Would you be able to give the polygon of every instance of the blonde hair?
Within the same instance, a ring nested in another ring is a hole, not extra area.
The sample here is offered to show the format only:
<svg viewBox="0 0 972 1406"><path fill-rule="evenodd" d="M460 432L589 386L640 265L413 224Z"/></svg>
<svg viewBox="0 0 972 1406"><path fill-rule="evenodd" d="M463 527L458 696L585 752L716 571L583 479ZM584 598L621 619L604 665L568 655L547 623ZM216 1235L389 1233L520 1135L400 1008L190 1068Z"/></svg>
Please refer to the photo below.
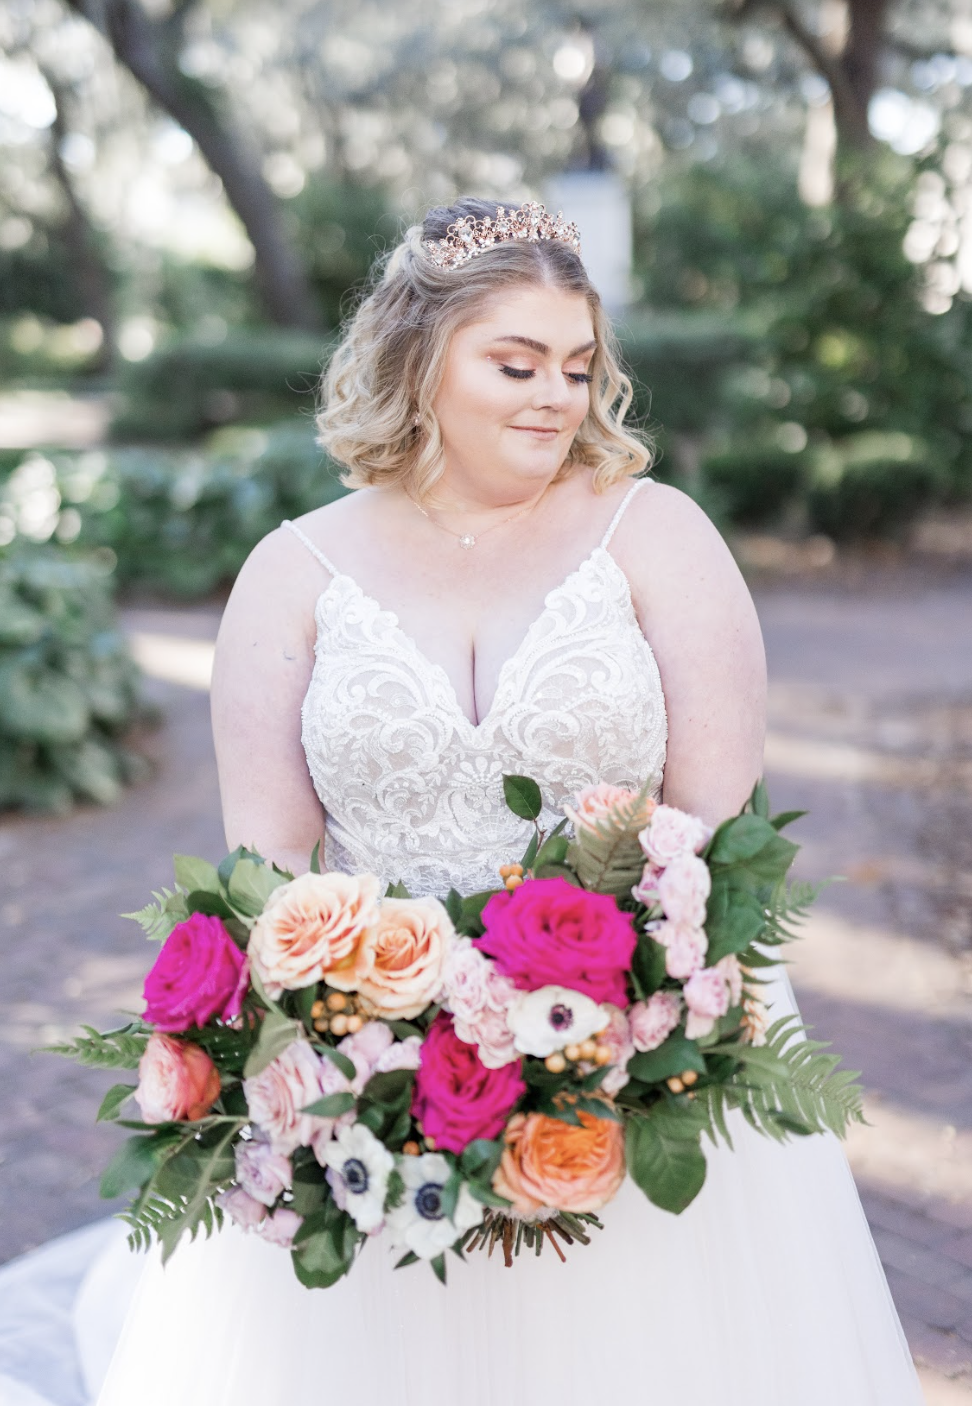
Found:
<svg viewBox="0 0 972 1406"><path fill-rule="evenodd" d="M323 404L317 419L320 443L344 469L343 480L350 487L397 483L418 499L428 493L443 471L442 440L432 405L442 377L452 334L481 315L486 300L523 284L554 287L586 298L597 341L590 368L592 374L590 408L573 441L559 477L583 466L592 469L594 490L600 492L621 479L642 473L651 463L651 446L643 437L622 425L632 399L632 384L622 370L614 331L579 257L565 244L555 241L506 241L456 269L438 269L424 252L423 241L443 237L448 226L462 215L496 216L497 204L466 196L450 207L435 207L378 266L372 286L352 316L323 377Z"/></svg>

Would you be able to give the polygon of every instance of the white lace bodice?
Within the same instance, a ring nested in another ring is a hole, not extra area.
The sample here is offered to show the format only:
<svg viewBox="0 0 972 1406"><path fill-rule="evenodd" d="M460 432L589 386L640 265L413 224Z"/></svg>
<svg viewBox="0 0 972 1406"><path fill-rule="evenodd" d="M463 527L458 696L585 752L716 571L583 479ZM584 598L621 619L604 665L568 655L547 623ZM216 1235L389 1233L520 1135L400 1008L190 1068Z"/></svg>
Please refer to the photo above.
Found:
<svg viewBox="0 0 972 1406"><path fill-rule="evenodd" d="M465 892L497 886L497 865L519 858L532 828L505 808L502 775L527 774L539 783L547 808L540 823L549 828L578 790L600 781L635 787L650 778L656 795L660 790L668 737L665 704L657 663L637 621L627 579L606 547L639 482L625 496L604 538L576 570L546 596L543 609L501 671L493 703L478 725L466 718L445 669L427 659L400 627L397 619L330 562L293 523L286 523L332 574L316 605L316 663L302 708L302 738L311 777L326 813L325 858L327 868L375 872L385 881L403 881L413 894L445 894L452 885Z"/></svg>

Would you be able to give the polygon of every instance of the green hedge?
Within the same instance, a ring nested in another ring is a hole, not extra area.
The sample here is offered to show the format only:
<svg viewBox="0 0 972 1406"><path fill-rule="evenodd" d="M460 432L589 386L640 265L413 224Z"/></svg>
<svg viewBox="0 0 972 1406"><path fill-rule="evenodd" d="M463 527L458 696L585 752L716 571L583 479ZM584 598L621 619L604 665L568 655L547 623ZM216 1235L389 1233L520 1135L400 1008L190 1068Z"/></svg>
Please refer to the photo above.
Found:
<svg viewBox="0 0 972 1406"><path fill-rule="evenodd" d="M142 361L127 365L120 382L121 404L111 427L112 439L128 443L185 441L194 439L217 426L236 421L271 421L299 408L310 411L314 406L321 369L330 349L325 337L269 328L239 328L214 343L194 337L175 338Z"/></svg>
<svg viewBox="0 0 972 1406"><path fill-rule="evenodd" d="M0 552L0 807L65 812L77 799L108 803L116 799L124 784L144 768L144 763L124 747L123 737L139 716L138 672L116 622L109 575L96 563L74 558L55 546L19 541Z"/></svg>
<svg viewBox="0 0 972 1406"><path fill-rule="evenodd" d="M121 449L73 454L58 452L27 456L0 486L0 529L24 533L45 493L53 511L46 526L82 547L112 553L118 585L189 599L204 596L231 582L254 545L285 518L298 516L343 494L335 468L315 445L312 425L296 417L286 424L265 429L234 427L215 432L199 450Z"/></svg>

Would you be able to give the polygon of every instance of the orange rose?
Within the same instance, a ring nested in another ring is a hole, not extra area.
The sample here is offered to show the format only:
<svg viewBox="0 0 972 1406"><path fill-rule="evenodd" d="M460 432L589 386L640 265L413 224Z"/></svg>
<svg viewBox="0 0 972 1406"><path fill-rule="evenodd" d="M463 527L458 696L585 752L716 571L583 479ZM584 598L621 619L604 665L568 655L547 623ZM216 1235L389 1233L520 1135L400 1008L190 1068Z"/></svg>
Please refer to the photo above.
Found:
<svg viewBox="0 0 972 1406"><path fill-rule="evenodd" d="M220 1093L220 1076L208 1054L197 1045L156 1032L151 1035L139 1064L139 1083L134 1095L145 1123L160 1123L172 1121L194 1121L202 1118L210 1110Z"/></svg>
<svg viewBox="0 0 972 1406"><path fill-rule="evenodd" d="M402 899L385 898L381 903L377 923L363 936L353 965L329 976L330 984L343 990L356 990L366 1013L389 1019L411 1019L432 1003L441 988L444 963L455 937L454 929L443 905L434 898Z"/></svg>
<svg viewBox="0 0 972 1406"><path fill-rule="evenodd" d="M252 929L248 949L251 964L268 995L275 999L283 990L296 990L310 986L353 964L363 935L378 919L379 880L371 874L351 876L336 872L321 874L307 873L275 889Z"/></svg>
<svg viewBox="0 0 972 1406"><path fill-rule="evenodd" d="M505 1149L493 1180L494 1191L510 1200L517 1213L529 1217L544 1206L574 1212L594 1212L613 1198L625 1177L624 1133L621 1124L580 1110L581 1127L539 1113L515 1114L506 1127Z"/></svg>
<svg viewBox="0 0 972 1406"><path fill-rule="evenodd" d="M657 803L648 796L635 808L639 793L606 783L600 783L579 792L573 806L564 806L564 813L577 831L587 828L591 830L606 822L617 822L619 809L625 817L625 825L629 827L636 824L640 828L647 823Z"/></svg>

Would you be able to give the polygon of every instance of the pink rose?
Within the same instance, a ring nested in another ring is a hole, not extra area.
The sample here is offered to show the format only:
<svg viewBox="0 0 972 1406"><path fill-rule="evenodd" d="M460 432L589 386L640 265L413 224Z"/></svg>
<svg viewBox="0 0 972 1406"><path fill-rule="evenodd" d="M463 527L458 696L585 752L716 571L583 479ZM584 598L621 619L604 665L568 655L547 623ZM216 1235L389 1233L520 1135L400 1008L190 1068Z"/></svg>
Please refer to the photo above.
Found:
<svg viewBox="0 0 972 1406"><path fill-rule="evenodd" d="M411 1020L436 999L440 990L445 962L456 935L444 905L433 897L409 899L384 898L381 902L376 922L363 937L353 962L345 969L329 978L331 984L342 990L358 992L362 1009L373 1015L389 1019Z"/></svg>
<svg viewBox="0 0 972 1406"><path fill-rule="evenodd" d="M300 1110L330 1093L350 1091L350 1083L331 1061L320 1058L306 1041L296 1039L260 1073L242 1081L251 1119L266 1136L275 1152L289 1155L299 1146L315 1147L318 1140L328 1141L332 1134L335 1120L306 1114Z"/></svg>
<svg viewBox="0 0 972 1406"><path fill-rule="evenodd" d="M483 910L484 935L473 940L476 947L494 958L499 971L523 990L535 990L546 985L560 985L589 996L594 1001L626 1006L626 978L637 939L631 915L620 911L612 897L582 890L560 877L528 881L512 892L495 893Z"/></svg>
<svg viewBox="0 0 972 1406"><path fill-rule="evenodd" d="M638 798L638 792L606 783L599 783L580 792L575 799L574 806L563 806L564 813L577 831L584 829L595 830L599 825L612 820L620 806L630 807ZM639 814L635 823L644 823L654 811L656 802L648 797L639 808Z"/></svg>
<svg viewBox="0 0 972 1406"><path fill-rule="evenodd" d="M372 874L347 875L333 871L325 874L306 873L274 889L251 931L248 953L254 970L269 996L276 998L284 990L299 990L327 978L335 986L339 974L354 964L362 937L378 919L379 880Z"/></svg>
<svg viewBox="0 0 972 1406"><path fill-rule="evenodd" d="M647 1002L638 1002L630 1009L629 1016L632 1038L635 1049L645 1052L658 1048L668 1037L679 1023L682 1005L681 999L676 992L660 991L654 993Z"/></svg>
<svg viewBox="0 0 972 1406"><path fill-rule="evenodd" d="M195 913L173 928L145 979L143 994L146 1004L144 1019L164 1032L182 1032L193 1026L201 1027L213 1018L230 1020L239 1014L248 983L248 964L244 954L232 939L219 918Z"/></svg>
<svg viewBox="0 0 972 1406"><path fill-rule="evenodd" d="M675 857L662 872L658 881L659 898L666 917L673 923L695 927L703 927L706 914L706 902L711 891L711 878L707 865L693 854L684 853Z"/></svg>
<svg viewBox="0 0 972 1406"><path fill-rule="evenodd" d="M418 1036L410 1036L391 1045L376 1061L373 1072L381 1073L399 1069L417 1070L421 1061L422 1038Z"/></svg>
<svg viewBox="0 0 972 1406"><path fill-rule="evenodd" d="M236 1181L249 1196L267 1206L272 1206L281 1193L292 1186L292 1167L288 1157L273 1150L269 1143L258 1136L238 1143L235 1149Z"/></svg>
<svg viewBox="0 0 972 1406"><path fill-rule="evenodd" d="M665 921L652 932L652 937L666 948L666 973L674 979L686 979L703 967L705 955L708 948L708 939L703 929Z"/></svg>
<svg viewBox="0 0 972 1406"><path fill-rule="evenodd" d="M729 1005L729 986L723 974L715 968L706 968L693 974L684 987L684 996L689 1012L686 1028L687 1039L696 1039L709 1034L714 1027L716 1020L727 1012Z"/></svg>
<svg viewBox="0 0 972 1406"><path fill-rule="evenodd" d="M352 1060L356 1073L351 1082L351 1090L359 1096L374 1072L378 1060L393 1046L395 1037L389 1026L384 1021L367 1021L359 1031L343 1038L338 1045L338 1050Z"/></svg>
<svg viewBox="0 0 972 1406"><path fill-rule="evenodd" d="M608 1005L610 1019L607 1027L597 1035L598 1044L608 1047L611 1057L606 1074L599 1087L603 1093L612 1096L627 1084L630 1078L626 1066L635 1051L630 1024L627 1015L616 1006ZM590 1067L586 1063L581 1066L584 1072L589 1072Z"/></svg>
<svg viewBox="0 0 972 1406"><path fill-rule="evenodd" d="M647 827L640 833L638 838L647 857L662 866L666 866L679 855L697 853L707 844L713 832L702 820L685 812L663 804L656 808Z"/></svg>
<svg viewBox="0 0 972 1406"><path fill-rule="evenodd" d="M294 1238L304 1219L291 1209L286 1207L280 1207L271 1215L267 1216L256 1225L257 1233L270 1243L286 1249L291 1248Z"/></svg>
<svg viewBox="0 0 972 1406"><path fill-rule="evenodd" d="M463 938L456 943L446 964L443 997L445 1007L453 1013L455 1030L460 1039L477 1046L480 1058L487 1068L498 1068L518 1058L513 1034L508 1022L509 1009L520 993L513 982L498 971L495 963L473 946L469 939Z"/></svg>
<svg viewBox="0 0 972 1406"><path fill-rule="evenodd" d="M497 1069L486 1069L472 1046L457 1037L450 1017L443 1011L433 1022L422 1045L421 1062L416 1077L412 1111L425 1136L433 1138L438 1148L460 1154L470 1142L478 1138L493 1139L501 1132L513 1107L526 1090L519 1061Z"/></svg>
<svg viewBox="0 0 972 1406"><path fill-rule="evenodd" d="M640 882L632 890L632 895L635 899L651 908L660 902L659 881L663 869L649 860L645 865Z"/></svg>
<svg viewBox="0 0 972 1406"><path fill-rule="evenodd" d="M153 1124L174 1121L196 1121L209 1112L220 1093L220 1076L209 1055L197 1045L159 1033L152 1033L139 1062L139 1080L134 1097L140 1108L144 1122Z"/></svg>
<svg viewBox="0 0 972 1406"><path fill-rule="evenodd" d="M238 1185L233 1186L222 1192L216 1197L216 1204L227 1213L233 1221L243 1229L248 1230L260 1224L267 1214L266 1206Z"/></svg>

